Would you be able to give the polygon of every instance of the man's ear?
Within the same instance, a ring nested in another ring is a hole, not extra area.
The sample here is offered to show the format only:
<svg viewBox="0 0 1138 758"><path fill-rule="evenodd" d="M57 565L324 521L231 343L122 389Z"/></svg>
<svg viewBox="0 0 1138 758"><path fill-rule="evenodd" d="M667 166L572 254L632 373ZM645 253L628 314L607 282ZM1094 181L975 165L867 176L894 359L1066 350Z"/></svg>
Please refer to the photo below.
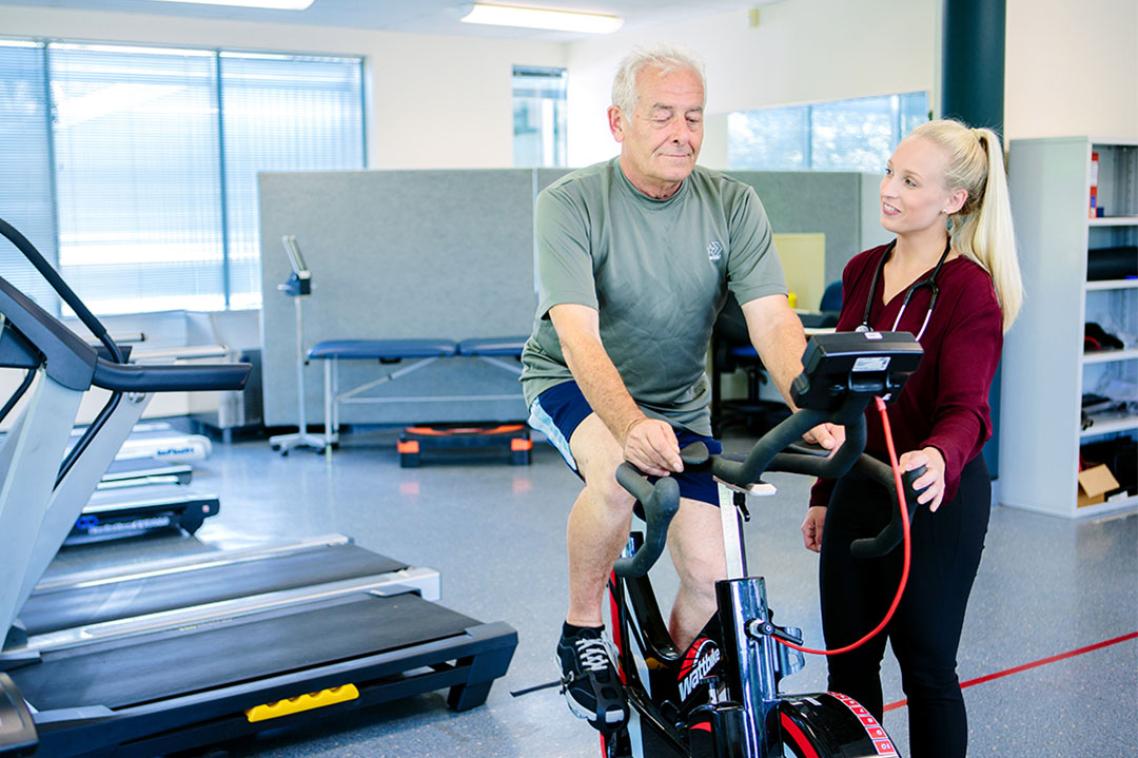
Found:
<svg viewBox="0 0 1138 758"><path fill-rule="evenodd" d="M623 141L624 133L624 117L622 112L617 106L613 105L608 108L607 113L608 121L610 130L615 140L619 143Z"/></svg>

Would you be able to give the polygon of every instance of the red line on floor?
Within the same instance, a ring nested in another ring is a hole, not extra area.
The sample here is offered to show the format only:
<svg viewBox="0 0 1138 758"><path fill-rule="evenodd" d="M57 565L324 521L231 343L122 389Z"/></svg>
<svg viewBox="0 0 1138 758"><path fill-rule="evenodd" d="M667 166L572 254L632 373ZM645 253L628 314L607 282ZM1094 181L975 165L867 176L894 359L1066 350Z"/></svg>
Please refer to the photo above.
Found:
<svg viewBox="0 0 1138 758"><path fill-rule="evenodd" d="M960 684L962 689L1012 675L1027 670L1077 656L1117 644L1131 640L1138 639L1138 631L1130 633L1082 647L1000 671L965 681ZM905 698L885 705L884 712L904 707L908 703Z"/></svg>

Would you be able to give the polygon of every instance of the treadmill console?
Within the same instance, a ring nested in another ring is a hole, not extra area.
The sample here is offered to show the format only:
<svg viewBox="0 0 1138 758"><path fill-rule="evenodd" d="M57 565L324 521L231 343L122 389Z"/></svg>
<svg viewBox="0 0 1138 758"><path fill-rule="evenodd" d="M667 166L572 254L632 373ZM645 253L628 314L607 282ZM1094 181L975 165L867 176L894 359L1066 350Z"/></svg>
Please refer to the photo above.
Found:
<svg viewBox="0 0 1138 758"><path fill-rule="evenodd" d="M908 377L918 367L923 351L913 335L907 332L877 332L867 331L816 335L811 338L803 357L804 371L792 383L792 398L799 407L825 411L835 411L848 396L880 395L886 396L901 388Z"/></svg>

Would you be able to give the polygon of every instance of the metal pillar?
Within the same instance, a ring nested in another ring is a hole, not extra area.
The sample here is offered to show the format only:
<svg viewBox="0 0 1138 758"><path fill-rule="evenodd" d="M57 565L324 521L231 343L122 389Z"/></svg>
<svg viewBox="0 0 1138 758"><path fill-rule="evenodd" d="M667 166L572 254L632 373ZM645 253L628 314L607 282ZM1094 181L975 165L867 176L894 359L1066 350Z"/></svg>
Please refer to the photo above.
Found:
<svg viewBox="0 0 1138 758"><path fill-rule="evenodd" d="M1003 142L1006 0L944 0L942 22L941 115L945 118L956 118L974 127L986 127L995 131ZM991 477L996 478L998 474L998 439L1000 431L1000 370L993 380L989 398L994 434L983 452Z"/></svg>

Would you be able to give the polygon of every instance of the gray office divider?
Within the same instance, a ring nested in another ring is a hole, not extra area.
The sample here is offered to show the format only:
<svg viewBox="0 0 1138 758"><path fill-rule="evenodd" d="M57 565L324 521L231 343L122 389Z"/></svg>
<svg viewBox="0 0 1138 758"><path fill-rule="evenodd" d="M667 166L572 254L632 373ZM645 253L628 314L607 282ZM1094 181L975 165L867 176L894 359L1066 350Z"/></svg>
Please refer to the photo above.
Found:
<svg viewBox="0 0 1138 758"><path fill-rule="evenodd" d="M266 425L296 424L293 303L276 289L288 277L289 265L281 245L281 235L294 234L313 274L314 294L305 301L305 345L329 339L439 338L454 339L528 334L535 309L532 219L535 194L569 171L565 169L504 169L265 173L260 176L264 412ZM756 188L776 232L823 232L826 236L826 281L838 280L848 259L874 241L880 230L872 229L875 177L852 173L772 172L731 171L734 176ZM446 359L376 389L371 395L396 401L379 405L344 406L340 419L346 423L410 423L515 420L526 416L517 382L504 371L472 359ZM308 418L323 420L321 364L315 363L306 370ZM349 362L342 367L343 386L380 376L378 365ZM515 394L516 400L416 402L410 398L425 396L464 397Z"/></svg>
<svg viewBox="0 0 1138 758"><path fill-rule="evenodd" d="M773 228L778 233L824 233L826 237L826 282L839 281L844 267L850 258L865 248L862 231L862 204L863 174L848 172L766 172L733 170L727 173L754 187L766 210ZM802 307L813 307L818 304L801 304Z"/></svg>
<svg viewBox="0 0 1138 758"><path fill-rule="evenodd" d="M293 301L276 290L291 270L280 240L283 234L294 234L313 276L314 292L305 302L305 345L329 339L439 338L455 340L529 334L534 311L532 236L532 170L440 170L267 173L260 175L262 290L262 337L265 377L265 418L267 426L296 423ZM370 397L517 395L510 401L397 402L343 407L340 419L346 423L387 423L524 419L525 410L516 376L474 359L446 359L377 388ZM322 421L322 364L313 362L305 373L308 418ZM355 361L342 364L342 387L377 378L384 367Z"/></svg>
<svg viewBox="0 0 1138 758"><path fill-rule="evenodd" d="M571 172L571 169L553 168L543 168L534 170L535 184L535 195L563 176Z"/></svg>

